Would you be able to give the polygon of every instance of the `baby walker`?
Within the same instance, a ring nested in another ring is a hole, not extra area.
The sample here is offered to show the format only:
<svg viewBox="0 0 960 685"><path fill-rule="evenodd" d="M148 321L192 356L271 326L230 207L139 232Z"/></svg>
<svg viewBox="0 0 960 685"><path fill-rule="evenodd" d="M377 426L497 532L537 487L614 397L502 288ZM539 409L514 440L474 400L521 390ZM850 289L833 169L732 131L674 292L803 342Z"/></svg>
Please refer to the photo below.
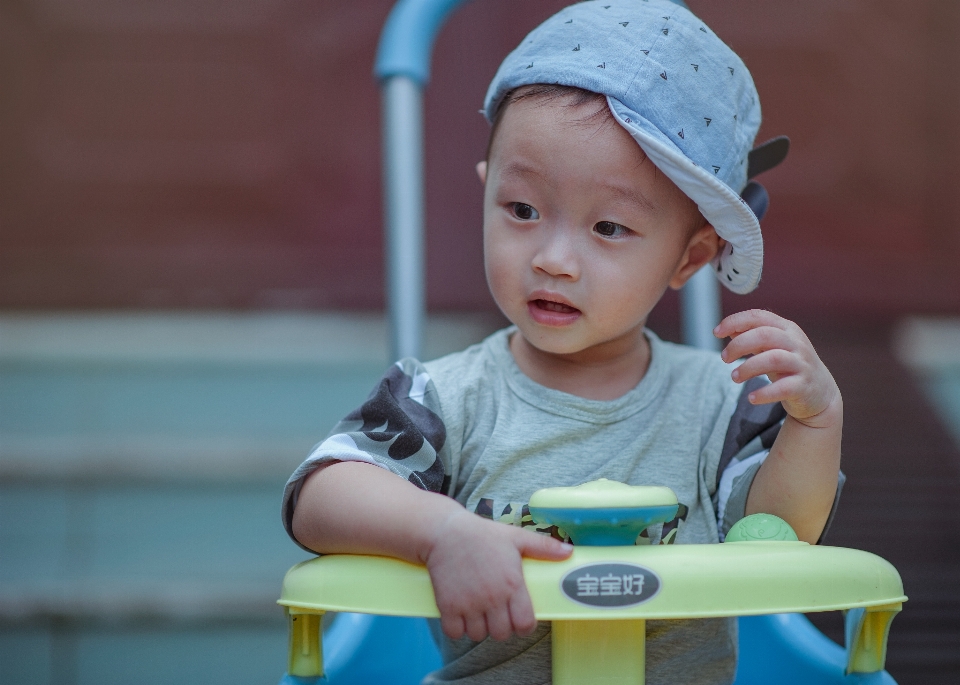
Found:
<svg viewBox="0 0 960 685"><path fill-rule="evenodd" d="M772 515L756 514L738 521L723 544L634 546L638 534L648 526L673 519L678 499L669 488L624 485L603 479L572 488L551 488L534 493L529 506L536 523L559 526L576 543L572 556L562 563L524 559L523 570L537 620L552 621L553 684L558 685L643 685L645 674L645 620L738 616L740 645L737 685L896 684L883 669L890 623L906 599L900 577L892 565L869 552L801 543L787 523ZM327 555L295 565L285 577L279 603L286 608L290 630L289 665L280 685L385 683L411 685L442 664L423 618L439 616L427 569L399 560L377 556ZM422 99L433 42L444 19L464 0L398 0L382 33L376 66L384 97L385 189L392 358L418 357L424 316L422 126ZM716 349L712 329L719 319L717 281L703 269L682 291L685 342ZM845 611L845 650L823 636L801 613L834 610ZM756 184L749 202L760 217L768 199ZM328 631L321 631L324 612L341 612Z"/></svg>
<svg viewBox="0 0 960 685"><path fill-rule="evenodd" d="M898 572L888 562L868 552L800 543L788 523L774 516L756 513L737 522L723 544L634 546L635 538L649 525L670 521L677 512L677 498L669 488L625 485L603 479L575 487L542 489L531 496L530 511L537 524L556 525L568 533L576 546L571 557L561 563L524 559L523 571L537 619L552 621L552 668L554 685L642 685L645 677L645 620L742 616L756 617L753 624L741 619L741 655L737 683L829 683L894 684L883 669L889 625L906 600ZM439 616L426 568L383 556L328 555L295 565L285 576L280 602L287 610L290 629L289 663L282 685L313 685L325 675L320 622L325 611L434 618ZM440 666L436 649L424 641L424 630L408 622L393 625L395 635L354 635L354 646L340 634L329 675L331 683L418 682L430 667ZM846 610L846 652L822 635L802 616L767 616L830 610ZM391 639L407 646L395 664L374 652L374 643ZM404 661L419 661L420 672L406 667Z"/></svg>

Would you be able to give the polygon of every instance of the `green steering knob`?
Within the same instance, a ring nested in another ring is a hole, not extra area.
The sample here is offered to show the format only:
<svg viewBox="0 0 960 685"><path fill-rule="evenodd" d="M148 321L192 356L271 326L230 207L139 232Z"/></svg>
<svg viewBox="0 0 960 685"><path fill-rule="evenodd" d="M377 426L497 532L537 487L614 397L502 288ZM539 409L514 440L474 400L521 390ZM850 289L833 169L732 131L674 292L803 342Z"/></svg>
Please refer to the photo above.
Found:
<svg viewBox="0 0 960 685"><path fill-rule="evenodd" d="M730 529L725 538L725 542L785 541L798 541L798 537L790 525L782 519L772 514L757 513L746 517L740 520Z"/></svg>

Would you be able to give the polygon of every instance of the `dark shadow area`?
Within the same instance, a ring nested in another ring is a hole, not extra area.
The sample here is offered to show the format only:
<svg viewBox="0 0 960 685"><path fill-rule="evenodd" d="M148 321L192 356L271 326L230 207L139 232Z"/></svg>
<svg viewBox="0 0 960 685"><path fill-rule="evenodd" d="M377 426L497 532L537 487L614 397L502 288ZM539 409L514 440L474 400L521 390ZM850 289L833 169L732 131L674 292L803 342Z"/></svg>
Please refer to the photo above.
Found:
<svg viewBox="0 0 960 685"><path fill-rule="evenodd" d="M894 564L901 574L909 601L891 626L887 666L900 685L956 684L960 667L960 480L958 473L960 454L907 370L898 363L890 348L891 323L836 323L806 322L803 326L843 391L845 411L843 468L848 478L827 544L857 548L877 554ZM843 624L839 612L809 616L816 626L837 642L843 643Z"/></svg>

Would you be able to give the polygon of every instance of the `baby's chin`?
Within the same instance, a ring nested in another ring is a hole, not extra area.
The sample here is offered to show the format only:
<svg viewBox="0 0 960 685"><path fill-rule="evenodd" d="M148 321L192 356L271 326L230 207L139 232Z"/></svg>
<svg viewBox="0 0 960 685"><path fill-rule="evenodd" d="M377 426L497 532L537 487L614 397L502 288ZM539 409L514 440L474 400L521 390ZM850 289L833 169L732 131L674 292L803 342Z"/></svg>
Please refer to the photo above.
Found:
<svg viewBox="0 0 960 685"><path fill-rule="evenodd" d="M576 344L569 340L564 340L565 336L560 335L555 331L538 331L535 325L525 325L514 323L518 330L514 335L516 342L529 348L533 352L557 355L571 354L581 350L585 346Z"/></svg>
<svg viewBox="0 0 960 685"><path fill-rule="evenodd" d="M525 327L519 327L520 344L528 345L530 352L572 361L595 362L624 355L632 355L637 345L646 346L642 325L611 338L601 337L595 339L583 335L583 331L567 330L553 330L549 331L533 330L524 330Z"/></svg>
<svg viewBox="0 0 960 685"><path fill-rule="evenodd" d="M568 357L587 352L596 345L584 340L582 334L572 330L525 331L520 327L520 335L523 342L531 347L535 352L558 357Z"/></svg>

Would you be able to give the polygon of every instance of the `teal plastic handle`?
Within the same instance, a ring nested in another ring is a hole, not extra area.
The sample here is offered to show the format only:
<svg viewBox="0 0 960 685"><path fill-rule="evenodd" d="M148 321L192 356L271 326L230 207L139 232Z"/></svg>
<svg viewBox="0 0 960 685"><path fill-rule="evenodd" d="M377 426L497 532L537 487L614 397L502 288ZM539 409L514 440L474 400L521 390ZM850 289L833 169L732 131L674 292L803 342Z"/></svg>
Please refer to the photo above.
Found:
<svg viewBox="0 0 960 685"><path fill-rule="evenodd" d="M407 76L423 87L428 83L430 72L430 60L435 39L446 18L467 0L399 0L390 12L380 37L374 69L375 76L381 81L394 76Z"/></svg>
<svg viewBox="0 0 960 685"><path fill-rule="evenodd" d="M641 532L654 523L664 523L674 519L678 510L678 504L660 506L608 508L591 508L529 507L533 519L540 524L555 525L568 534L575 545L596 546L610 546L633 545Z"/></svg>

